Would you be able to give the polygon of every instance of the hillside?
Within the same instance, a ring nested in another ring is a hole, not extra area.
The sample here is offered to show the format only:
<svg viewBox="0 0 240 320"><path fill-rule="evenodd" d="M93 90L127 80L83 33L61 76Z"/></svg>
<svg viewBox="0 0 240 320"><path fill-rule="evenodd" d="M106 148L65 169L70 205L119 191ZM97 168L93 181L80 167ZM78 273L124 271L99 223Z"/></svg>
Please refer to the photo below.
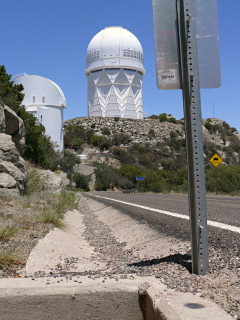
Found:
<svg viewBox="0 0 240 320"><path fill-rule="evenodd" d="M65 122L65 139L66 147L72 147L79 153L81 153L82 148L90 145L100 149L101 151L106 150L111 152L119 159L120 148L134 156L137 163L137 153L141 153L141 160L146 157L146 162L154 161L154 167L163 168L171 166L182 166L186 163L185 140L184 121L175 119L169 115L164 119L147 119L139 120L112 118L92 118L84 117L71 119ZM236 129L231 127L224 121L217 119L207 119L203 121L203 128L204 150L205 164L207 164L212 155L216 152L220 155L226 164L239 164L240 158L240 135ZM74 139L70 137L70 130L73 133Z"/></svg>
<svg viewBox="0 0 240 320"><path fill-rule="evenodd" d="M154 115L147 119L139 120L112 118L89 118L85 117L72 119L65 122L65 148L78 154L83 163L95 166L94 175L86 177L84 171L78 167L75 171L76 175L71 178L75 181L78 187L87 190L91 189L100 190L106 190L111 189L116 190L136 188L144 192L186 192L188 187L187 180L186 149L184 121L175 119L172 115L162 114L158 116ZM226 122L218 119L205 119L203 123L204 155L206 179L206 187L208 192L218 192L230 194L240 194L240 135L235 128L230 127ZM222 157L223 162L217 169L210 164L209 160L216 152ZM144 183L137 184L135 179L139 176L145 177ZM89 181L92 185L88 188Z"/></svg>

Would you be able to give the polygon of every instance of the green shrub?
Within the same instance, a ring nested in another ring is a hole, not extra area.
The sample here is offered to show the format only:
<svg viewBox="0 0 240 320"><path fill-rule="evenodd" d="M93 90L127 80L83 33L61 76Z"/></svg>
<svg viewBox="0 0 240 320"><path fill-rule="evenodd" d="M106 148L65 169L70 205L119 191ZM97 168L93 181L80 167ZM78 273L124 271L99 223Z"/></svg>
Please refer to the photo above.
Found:
<svg viewBox="0 0 240 320"><path fill-rule="evenodd" d="M136 163L136 159L134 155L132 153L125 150L119 147L115 146L111 148L110 151L114 156L117 159L122 163L120 164L132 164Z"/></svg>
<svg viewBox="0 0 240 320"><path fill-rule="evenodd" d="M214 168L212 166L207 168L206 171L206 185L207 191L214 192L224 193L229 194L238 194L240 191L240 166L232 165L227 166L225 165L219 165L218 167Z"/></svg>
<svg viewBox="0 0 240 320"><path fill-rule="evenodd" d="M171 123L175 123L176 125L177 121L174 117L169 117L168 116L167 121Z"/></svg>
<svg viewBox="0 0 240 320"><path fill-rule="evenodd" d="M59 164L59 169L63 170L65 172L71 172L74 165L80 163L80 161L78 157L75 153L65 150L64 150L60 159Z"/></svg>
<svg viewBox="0 0 240 320"><path fill-rule="evenodd" d="M170 132L170 139L174 139L177 138L178 135L176 131L172 130Z"/></svg>
<svg viewBox="0 0 240 320"><path fill-rule="evenodd" d="M160 122L166 122L168 118L166 113L163 113L159 115L159 118Z"/></svg>
<svg viewBox="0 0 240 320"><path fill-rule="evenodd" d="M152 169L156 168L156 160L153 153L149 152L148 152L141 154L141 155L138 160L139 160L139 164L147 168L152 168Z"/></svg>
<svg viewBox="0 0 240 320"><path fill-rule="evenodd" d="M84 142L83 138L76 137L74 138L73 138L71 142L71 146L74 150L78 150L83 146Z"/></svg>
<svg viewBox="0 0 240 320"><path fill-rule="evenodd" d="M136 177L144 175L143 174L143 170L135 166L125 165L123 165L116 171L133 183L137 182L136 181Z"/></svg>
<svg viewBox="0 0 240 320"><path fill-rule="evenodd" d="M109 189L119 188L123 189L127 189L132 188L132 184L127 177L123 177L119 171L105 164L97 163L96 164L95 174L96 176L95 189L99 191L105 191Z"/></svg>
<svg viewBox="0 0 240 320"><path fill-rule="evenodd" d="M103 127L101 131L103 135L110 135L111 133L110 129L108 127L104 127L104 129Z"/></svg>
<svg viewBox="0 0 240 320"><path fill-rule="evenodd" d="M117 133L113 135L111 139L111 145L114 146L118 146L122 144L124 145L129 143L131 140L129 135L127 134L121 133Z"/></svg>
<svg viewBox="0 0 240 320"><path fill-rule="evenodd" d="M160 117L158 115L154 114L148 117L150 119L158 119Z"/></svg>
<svg viewBox="0 0 240 320"><path fill-rule="evenodd" d="M76 183L76 187L81 189L85 191L89 191L89 187L90 177L84 175L80 173L74 173L71 177L72 180Z"/></svg>
<svg viewBox="0 0 240 320"><path fill-rule="evenodd" d="M83 126L75 125L66 125L64 129L64 144L65 148L71 148L78 149L82 147L83 143L89 143L91 139L94 135L94 131L93 129L85 130Z"/></svg>
<svg viewBox="0 0 240 320"><path fill-rule="evenodd" d="M93 136L90 141L93 146L97 147L102 151L109 149L110 145L110 140L103 136Z"/></svg>
<svg viewBox="0 0 240 320"><path fill-rule="evenodd" d="M156 135L155 130L151 128L150 127L148 134L148 136L150 139L155 137Z"/></svg>

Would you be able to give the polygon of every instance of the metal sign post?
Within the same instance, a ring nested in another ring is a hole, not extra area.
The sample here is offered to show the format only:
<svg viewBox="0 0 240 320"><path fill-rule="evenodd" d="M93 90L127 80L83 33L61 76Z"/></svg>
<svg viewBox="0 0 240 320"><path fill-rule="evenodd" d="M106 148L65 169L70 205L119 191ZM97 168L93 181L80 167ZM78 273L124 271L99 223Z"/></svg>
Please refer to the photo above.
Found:
<svg viewBox="0 0 240 320"><path fill-rule="evenodd" d="M192 254L192 273L202 275L209 271L208 258L208 246L207 227L206 204L205 177L203 150L202 125L199 77L199 72L197 52L196 35L196 25L194 7L194 0L177 0L177 14L179 37L179 46L180 54L181 74L185 119L188 167L189 204L191 228Z"/></svg>
<svg viewBox="0 0 240 320"><path fill-rule="evenodd" d="M220 62L219 55L219 42L217 22L217 0L152 0L153 8L157 85L159 89L166 90L182 89L184 106L186 135L188 167L189 206L191 227L192 243L192 272L196 274L205 274L209 270L208 261L208 248L205 180L202 129L201 103L200 100L200 88L218 88L221 84Z"/></svg>

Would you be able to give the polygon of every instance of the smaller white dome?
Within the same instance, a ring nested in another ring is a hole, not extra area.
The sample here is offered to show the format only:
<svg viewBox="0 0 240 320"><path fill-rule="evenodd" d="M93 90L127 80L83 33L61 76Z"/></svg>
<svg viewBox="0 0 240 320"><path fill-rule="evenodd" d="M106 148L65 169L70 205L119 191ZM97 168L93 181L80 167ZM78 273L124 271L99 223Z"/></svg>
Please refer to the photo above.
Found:
<svg viewBox="0 0 240 320"><path fill-rule="evenodd" d="M66 100L64 95L61 89L57 84L50 80L44 77L36 75L19 74L14 77L14 84L22 84L24 88L23 92L25 95L23 102L24 105L51 105L61 107L66 107Z"/></svg>
<svg viewBox="0 0 240 320"><path fill-rule="evenodd" d="M86 72L87 76L91 71L98 70L105 68L124 68L137 70L144 74L145 71L143 65L143 52L142 47L139 41L132 33L125 29L121 27L107 27L96 34L90 42L87 49L87 54L86 61L87 67Z"/></svg>

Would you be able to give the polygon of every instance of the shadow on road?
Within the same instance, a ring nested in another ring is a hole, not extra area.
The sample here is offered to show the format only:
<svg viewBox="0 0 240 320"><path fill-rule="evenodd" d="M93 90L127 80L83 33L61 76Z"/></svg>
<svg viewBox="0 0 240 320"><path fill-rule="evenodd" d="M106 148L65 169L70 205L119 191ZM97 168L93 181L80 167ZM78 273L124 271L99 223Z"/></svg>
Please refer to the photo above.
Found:
<svg viewBox="0 0 240 320"><path fill-rule="evenodd" d="M152 265L155 265L160 264L165 262L170 263L175 263L181 265L187 269L190 273L192 272L192 268L191 261L191 256L188 254L178 254L180 253L171 255L158 259L156 259L146 260L130 264L127 266L144 267L148 267Z"/></svg>

